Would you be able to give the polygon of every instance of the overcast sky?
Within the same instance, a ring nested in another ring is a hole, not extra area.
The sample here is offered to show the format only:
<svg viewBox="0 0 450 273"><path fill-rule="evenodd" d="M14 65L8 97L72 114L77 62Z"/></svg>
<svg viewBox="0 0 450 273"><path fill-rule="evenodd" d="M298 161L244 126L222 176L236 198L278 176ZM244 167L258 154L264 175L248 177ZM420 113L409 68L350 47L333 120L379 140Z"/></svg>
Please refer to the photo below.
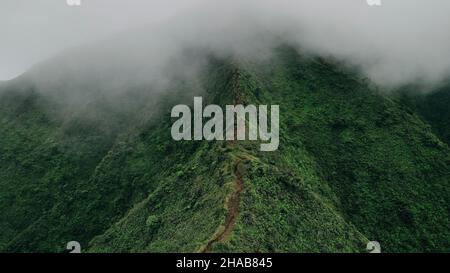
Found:
<svg viewBox="0 0 450 273"><path fill-rule="evenodd" d="M450 74L450 0L382 0L382 7L369 7L365 0L97 0L82 0L81 7L69 7L64 0L0 0L0 80L10 79L24 72L37 62L44 60L68 48L91 43L114 34L141 27L166 29L191 38L190 44L198 40L220 48L245 46L245 36L260 31L268 31L285 35L290 40L320 54L329 54L349 61L363 68L367 75L377 82L397 84L420 78L429 81L436 81ZM167 24L181 27L165 28ZM155 34L154 39L162 39Z"/></svg>
<svg viewBox="0 0 450 273"><path fill-rule="evenodd" d="M0 80L10 79L25 71L36 62L43 60L67 48L89 43L128 29L145 25L150 25L169 18L188 6L199 1L187 0L82 0L82 7L71 7L67 5L66 0L0 0Z"/></svg>

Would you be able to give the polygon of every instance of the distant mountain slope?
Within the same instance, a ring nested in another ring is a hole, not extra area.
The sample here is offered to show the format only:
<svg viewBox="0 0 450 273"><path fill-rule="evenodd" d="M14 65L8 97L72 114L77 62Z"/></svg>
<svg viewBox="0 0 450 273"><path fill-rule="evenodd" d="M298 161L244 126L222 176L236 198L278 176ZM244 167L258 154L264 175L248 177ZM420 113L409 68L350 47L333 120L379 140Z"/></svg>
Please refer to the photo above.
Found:
<svg viewBox="0 0 450 273"><path fill-rule="evenodd" d="M176 80L160 97L144 97L141 92L126 96L117 101L131 101L132 107L116 107L116 100L106 100L100 96L74 115L59 116L62 105L39 92L39 86L15 85L4 87L0 95L0 251L20 251L61 252L68 241L79 240L84 249L93 252L189 252L196 251L251 252L363 252L368 240L378 240L388 252L450 251L450 150L418 116L386 96L372 89L352 72L341 69L338 65L316 58L308 58L282 46L271 60L264 62L210 58L209 64L193 83ZM170 135L170 108L177 103L191 103L194 95L203 95L206 104L280 104L281 140L279 151L271 153L259 151L258 142L174 142Z"/></svg>
<svg viewBox="0 0 450 273"><path fill-rule="evenodd" d="M411 92L411 91L417 91L416 88L404 88L400 93L400 101L411 107L416 111L432 126L434 130L441 139L450 145L450 83L447 83L434 90L425 93Z"/></svg>
<svg viewBox="0 0 450 273"><path fill-rule="evenodd" d="M2 92L0 106L0 131L0 181L2 190L0 192L2 207L0 214L2 229L0 243L1 249L13 251L60 251L67 239L63 234L70 234L81 241L101 231L102 215L99 210L96 217L92 218L88 205L93 206L101 200L102 212L107 213L107 217L120 217L121 205L127 208L127 202L131 202L137 187L131 190L125 185L120 189L113 183L107 180L106 184L93 183L90 178L114 144L122 123L113 117L114 110L106 110L109 114L107 119L95 105L90 106L97 110L98 117L76 116L61 119L58 104L38 93L35 87L18 88L13 87ZM102 199L101 195L109 190L108 201ZM94 113L87 106L84 113ZM94 221L86 226L89 217Z"/></svg>

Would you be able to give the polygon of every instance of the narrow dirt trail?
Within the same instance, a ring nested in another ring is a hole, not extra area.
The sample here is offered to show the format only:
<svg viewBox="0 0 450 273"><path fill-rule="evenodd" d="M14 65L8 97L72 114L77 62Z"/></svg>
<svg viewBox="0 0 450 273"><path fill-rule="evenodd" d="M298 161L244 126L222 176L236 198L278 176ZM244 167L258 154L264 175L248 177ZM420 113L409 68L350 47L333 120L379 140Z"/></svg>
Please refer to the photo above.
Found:
<svg viewBox="0 0 450 273"><path fill-rule="evenodd" d="M206 253L211 252L212 247L215 243L227 240L229 237L233 229L239 214L240 198L241 193L244 189L242 174L239 169L239 166L241 162L239 159L235 164L234 169L235 178L234 185L234 190L229 197L227 204L227 208L228 214L225 220L225 225L218 228L224 228L220 232L216 232L212 239L209 241L201 252Z"/></svg>
<svg viewBox="0 0 450 273"><path fill-rule="evenodd" d="M239 212L241 194L244 189L242 174L239 168L242 160L238 158L234 164L234 174L235 178L234 183L234 188L233 192L229 195L226 206L227 208L227 214L224 225L219 226L212 238L208 242L200 252L205 253L211 252L213 245L218 242L222 242L227 240L231 234L234 228ZM242 104L241 89L239 83L240 74L238 70L233 72L232 87L234 99L234 105ZM236 134L234 140L230 142L232 145L236 145ZM235 135L238 129L235 123L234 131Z"/></svg>

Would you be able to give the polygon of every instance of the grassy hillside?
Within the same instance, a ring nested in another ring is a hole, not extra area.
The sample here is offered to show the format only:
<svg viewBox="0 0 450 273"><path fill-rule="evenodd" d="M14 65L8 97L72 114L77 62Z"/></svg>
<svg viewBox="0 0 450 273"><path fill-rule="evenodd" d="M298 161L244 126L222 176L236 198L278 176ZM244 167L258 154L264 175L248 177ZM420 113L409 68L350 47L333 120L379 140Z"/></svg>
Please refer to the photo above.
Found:
<svg viewBox="0 0 450 273"><path fill-rule="evenodd" d="M96 100L77 114L60 117L61 104L40 93L38 86L8 86L0 92L0 251L15 252L62 252L67 241L80 240L84 249L93 252L254 252L364 252L367 241L377 239L388 252L450 251L450 150L418 115L371 87L350 71L345 71L336 64L316 58L306 58L287 48L279 48L271 61L263 63L241 60L213 59L194 83L175 81L166 95L155 97L134 96L132 111L101 99ZM280 149L275 152L260 152L258 143L246 141L224 142L193 141L189 142L174 142L170 135L170 110L173 105L182 102L191 103L195 94L204 96L205 104L280 104Z"/></svg>

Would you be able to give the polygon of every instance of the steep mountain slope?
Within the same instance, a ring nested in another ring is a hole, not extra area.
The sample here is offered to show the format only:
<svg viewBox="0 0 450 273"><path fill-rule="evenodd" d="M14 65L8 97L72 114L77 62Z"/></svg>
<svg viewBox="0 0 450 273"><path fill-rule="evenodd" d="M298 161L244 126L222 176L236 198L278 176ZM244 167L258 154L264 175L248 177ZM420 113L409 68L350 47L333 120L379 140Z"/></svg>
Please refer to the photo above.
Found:
<svg viewBox="0 0 450 273"><path fill-rule="evenodd" d="M446 230L449 225L449 150L416 115L407 111L384 95L372 90L365 84L340 71L338 67L319 61L308 64L292 52L283 54L280 62L265 73L259 74L259 79L269 79L269 91L277 90L276 95L272 96L272 103L283 105L286 113L283 117L285 126L284 137L290 144L282 147L302 144L317 166L317 170L322 180L320 188L327 184L336 197L330 196L341 213L365 235L369 238L380 241L386 251L449 251L449 234ZM285 153L293 162L302 162L297 159L297 152Z"/></svg>
<svg viewBox="0 0 450 273"><path fill-rule="evenodd" d="M106 223L120 216L120 211L128 208L136 194L142 196L141 188L137 185L131 189L128 181L121 185L112 181L98 182L92 181L92 175L115 144L117 134L122 128L123 121L114 117L114 109L100 109L94 101L80 113L91 113L90 117L77 115L62 119L59 106L49 98L39 94L36 87L25 85L19 88L15 85L3 91L1 101L0 169L1 197L2 208L0 214L2 228L0 244L4 250L39 251L52 251L61 250L66 238L60 238L65 234L70 234L82 241L98 232L107 216ZM97 216L90 222L89 206L101 206ZM103 200L102 194L109 193L108 200ZM89 111L90 107L97 111ZM120 177L114 178L120 181Z"/></svg>
<svg viewBox="0 0 450 273"><path fill-rule="evenodd" d="M80 241L84 249L93 252L168 252L173 251L276 252L363 252L368 239L380 241L384 251L450 251L450 150L418 116L371 87L352 72L342 70L337 64L299 55L290 48L281 47L269 61L262 62L211 58L207 66L194 82L176 81L160 96L146 96L139 92L109 101L100 96L78 114L59 117L61 104L40 93L39 86L14 84L3 88L0 94L0 231L0 251L63 251L66 243L73 240ZM247 141L221 142L194 141L176 142L170 137L170 108L179 103L192 103L193 95L203 95L205 104L280 104L280 149L275 152L259 152L259 143ZM116 101L132 101L131 107L116 107Z"/></svg>
<svg viewBox="0 0 450 273"><path fill-rule="evenodd" d="M406 87L399 91L399 100L419 113L423 119L428 122L439 137L448 144L450 144L450 82L426 93L419 93L416 87Z"/></svg>
<svg viewBox="0 0 450 273"><path fill-rule="evenodd" d="M352 225L348 223L323 199L308 187L303 180L308 178L298 176L287 168L279 155L259 154L257 143L235 142L199 142L202 149L195 149L191 160L185 162L184 158L177 164L165 164L167 173L160 181L166 192L157 191L129 212L127 216L114 225L105 234L92 239L90 251L98 252L131 251L299 251L362 251L367 240ZM207 102L214 102L223 105L238 102L242 97L242 103L246 103L246 91L241 80L240 68L226 63L219 63L206 80L205 85ZM169 120L163 125L164 130L152 130L145 142L149 143L158 136L164 136L162 146L165 150L175 145L170 136L170 124ZM205 202L210 199L217 200L214 207ZM220 185L218 193L213 192L211 186ZM218 210L214 218L209 218L212 209ZM182 145L196 145L188 142ZM167 192L171 188L175 192ZM205 224L214 223L214 226Z"/></svg>

